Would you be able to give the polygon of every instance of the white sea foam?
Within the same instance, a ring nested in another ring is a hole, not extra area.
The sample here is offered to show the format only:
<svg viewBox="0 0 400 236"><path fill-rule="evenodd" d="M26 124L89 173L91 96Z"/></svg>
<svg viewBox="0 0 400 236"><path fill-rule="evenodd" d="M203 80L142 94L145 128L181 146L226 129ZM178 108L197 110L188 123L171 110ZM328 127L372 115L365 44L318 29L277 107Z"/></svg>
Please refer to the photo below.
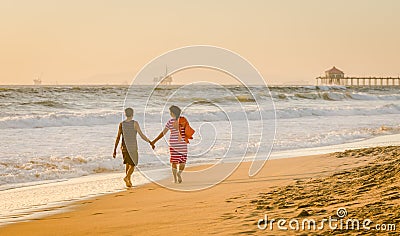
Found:
<svg viewBox="0 0 400 236"><path fill-rule="evenodd" d="M21 128L35 128L52 127L75 126L90 126L110 124L119 122L121 118L121 114L114 112L104 112L88 113L86 112L80 113L56 112L52 112L47 114L33 115L12 116L0 118L0 129Z"/></svg>
<svg viewBox="0 0 400 236"><path fill-rule="evenodd" d="M0 129L27 128L59 127L70 126L96 126L112 124L116 124L121 121L121 112L110 112L91 113L77 113L53 112L48 114L38 115L29 115L6 117L0 118ZM379 104L375 106L368 106L356 107L349 104L337 104L332 106L298 107L289 107L281 108L277 105L276 114L278 119L287 119L314 116L346 116L373 115L400 114L400 102L391 102ZM238 120L242 120L246 115L248 120L256 120L260 119L260 113L264 119L273 119L274 115L274 110L264 110L248 109L245 114L242 110L235 111L235 108L232 108L233 111L213 111L205 112L203 109L190 111L191 120L199 122L204 121ZM160 119L160 112L146 113L146 119L156 121ZM329 95L334 99L336 95Z"/></svg>
<svg viewBox="0 0 400 236"><path fill-rule="evenodd" d="M191 163L211 162L223 157L227 150L232 151L230 156L239 156L243 150L247 150L247 156L257 151L258 137L249 137L249 143L246 135L248 128L261 129L258 120L262 117L264 126L272 126L275 113L277 120L277 133L274 147L277 151L332 145L376 137L382 135L399 133L400 107L400 95L396 88L367 88L351 89L343 87L318 86L288 87L271 87L272 98L275 103L276 112L272 108L268 91L260 87L253 88L254 94L249 94L246 89L238 86L223 87L189 88L180 95L170 98L177 86L157 90L149 101L145 125L142 116L143 112L134 105L147 103L147 98L143 96L145 90L152 87L133 87L129 97L135 109L135 116L148 136L155 137L163 127L169 115L167 110L161 111L170 104L185 105L193 103L184 113L197 131L190 147ZM102 172L113 172L123 169L121 159L114 160L111 156L117 125L121 121L124 96L127 91L126 87L99 86L91 87L44 87L40 89L32 87L14 87L0 88L0 134L2 141L0 163L0 185L17 185L22 183L72 178ZM168 148L165 142L159 143L155 153L146 145L139 142L142 167L150 169L160 167L154 154L162 156L164 162L168 164ZM253 95L261 102L259 108L255 105ZM233 137L230 131L232 125L236 128ZM206 142L215 138L216 142Z"/></svg>

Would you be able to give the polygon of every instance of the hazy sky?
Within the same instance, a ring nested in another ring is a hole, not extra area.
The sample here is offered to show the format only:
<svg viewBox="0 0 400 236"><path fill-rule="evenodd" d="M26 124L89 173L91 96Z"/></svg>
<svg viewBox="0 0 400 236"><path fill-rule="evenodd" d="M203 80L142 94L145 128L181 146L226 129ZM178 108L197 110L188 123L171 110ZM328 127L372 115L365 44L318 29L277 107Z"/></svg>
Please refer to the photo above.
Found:
<svg viewBox="0 0 400 236"><path fill-rule="evenodd" d="M59 83L64 84L92 83L96 84L129 82L140 69L150 60L167 51L180 47L197 44L206 44L218 46L237 52L254 64L268 82L274 84L307 82L314 83L314 78L334 65L349 75L400 76L400 0L338 0L334 1L312 0L241 1L237 0L186 1L170 0L166 1L102 0L0 0L0 84L32 84L33 76L43 73L43 82L47 84ZM191 76L186 73L186 79Z"/></svg>

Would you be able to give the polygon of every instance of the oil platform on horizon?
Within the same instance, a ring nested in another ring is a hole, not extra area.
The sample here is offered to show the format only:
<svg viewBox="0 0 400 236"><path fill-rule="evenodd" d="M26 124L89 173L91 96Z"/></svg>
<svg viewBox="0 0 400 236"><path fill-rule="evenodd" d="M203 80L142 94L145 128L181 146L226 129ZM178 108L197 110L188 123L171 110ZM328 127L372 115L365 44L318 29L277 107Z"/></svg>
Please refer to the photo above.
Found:
<svg viewBox="0 0 400 236"><path fill-rule="evenodd" d="M42 83L41 76L37 76L33 81L34 85L38 86L42 85Z"/></svg>
<svg viewBox="0 0 400 236"><path fill-rule="evenodd" d="M168 75L168 69L166 66L165 75L163 76L158 76L153 78L153 83L156 85L164 85L169 86L171 85L173 80L172 77L173 76Z"/></svg>

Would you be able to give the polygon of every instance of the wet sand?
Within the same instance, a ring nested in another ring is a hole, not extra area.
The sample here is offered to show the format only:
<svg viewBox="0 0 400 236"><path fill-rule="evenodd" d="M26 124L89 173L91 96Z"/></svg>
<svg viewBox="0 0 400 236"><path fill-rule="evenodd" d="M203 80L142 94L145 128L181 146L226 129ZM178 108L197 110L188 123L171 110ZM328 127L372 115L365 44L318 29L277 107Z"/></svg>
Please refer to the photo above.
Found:
<svg viewBox="0 0 400 236"><path fill-rule="evenodd" d="M376 231L347 231L326 229L322 231L283 231L276 228L263 230L257 228L257 222L267 214L269 218L295 218L300 219L313 217L317 220L328 216L337 217L336 210L341 207L345 207L349 217L370 218L377 223L396 223L400 228L400 191L400 147L378 147L321 155L270 160L256 177L248 178L249 163L242 163L239 167L228 179L209 189L192 192L173 191L154 184L150 184L120 192L73 203L73 211L6 226L0 229L0 235L169 235L206 235L210 234L225 235L242 235L333 234L355 234L376 233ZM205 180L191 179L184 176L184 185L204 184L212 178ZM217 168L227 168L227 163ZM165 184L171 184L169 180L165 180Z"/></svg>

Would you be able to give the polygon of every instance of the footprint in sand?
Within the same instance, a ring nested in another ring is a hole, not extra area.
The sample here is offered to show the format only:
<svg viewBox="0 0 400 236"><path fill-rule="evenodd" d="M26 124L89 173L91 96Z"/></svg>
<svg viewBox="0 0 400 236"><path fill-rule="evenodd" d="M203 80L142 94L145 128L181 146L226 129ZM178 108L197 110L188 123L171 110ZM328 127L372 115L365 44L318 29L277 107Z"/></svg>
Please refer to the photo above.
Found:
<svg viewBox="0 0 400 236"><path fill-rule="evenodd" d="M252 230L248 231L242 231L237 234L240 234L247 235L256 233L258 231Z"/></svg>
<svg viewBox="0 0 400 236"><path fill-rule="evenodd" d="M50 220L63 219L67 219L72 217L66 216L65 217L61 217L49 218Z"/></svg>
<svg viewBox="0 0 400 236"><path fill-rule="evenodd" d="M94 203L91 201L87 201L89 202L82 202L81 205L84 205Z"/></svg>
<svg viewBox="0 0 400 236"><path fill-rule="evenodd" d="M137 209L134 209L126 211L127 212L135 212L140 210Z"/></svg>

